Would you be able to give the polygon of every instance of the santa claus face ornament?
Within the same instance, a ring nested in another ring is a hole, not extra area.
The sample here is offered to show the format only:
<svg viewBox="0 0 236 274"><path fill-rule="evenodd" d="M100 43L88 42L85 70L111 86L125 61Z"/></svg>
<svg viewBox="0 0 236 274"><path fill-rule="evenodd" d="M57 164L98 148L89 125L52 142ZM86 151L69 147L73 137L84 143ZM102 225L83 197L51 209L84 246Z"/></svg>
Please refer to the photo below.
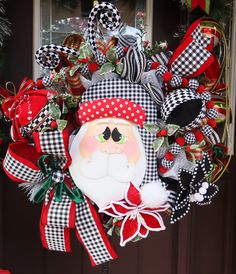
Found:
<svg viewBox="0 0 236 274"><path fill-rule="evenodd" d="M131 181L137 188L142 182L145 172L146 165L144 148L136 125L133 123L124 119L114 118L101 118L84 124L74 138L71 145L70 152L72 159L72 163L69 169L72 177L78 188L101 208L105 207L113 201L117 201L123 199L128 185Z"/></svg>

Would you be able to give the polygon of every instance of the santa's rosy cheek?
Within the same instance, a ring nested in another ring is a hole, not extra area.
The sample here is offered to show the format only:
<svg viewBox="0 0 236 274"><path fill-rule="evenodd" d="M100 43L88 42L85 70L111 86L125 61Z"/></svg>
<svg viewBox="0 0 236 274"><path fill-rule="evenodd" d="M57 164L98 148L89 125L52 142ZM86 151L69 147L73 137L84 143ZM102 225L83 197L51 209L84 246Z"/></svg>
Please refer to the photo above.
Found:
<svg viewBox="0 0 236 274"><path fill-rule="evenodd" d="M89 156L91 154L98 149L97 141L95 140L93 136L89 137L82 138L84 139L81 141L80 148L80 152L83 157Z"/></svg>
<svg viewBox="0 0 236 274"><path fill-rule="evenodd" d="M127 156L131 156L137 154L137 153L139 150L139 149L136 142L135 142L131 140L127 140L125 144L122 145L122 152L124 152Z"/></svg>

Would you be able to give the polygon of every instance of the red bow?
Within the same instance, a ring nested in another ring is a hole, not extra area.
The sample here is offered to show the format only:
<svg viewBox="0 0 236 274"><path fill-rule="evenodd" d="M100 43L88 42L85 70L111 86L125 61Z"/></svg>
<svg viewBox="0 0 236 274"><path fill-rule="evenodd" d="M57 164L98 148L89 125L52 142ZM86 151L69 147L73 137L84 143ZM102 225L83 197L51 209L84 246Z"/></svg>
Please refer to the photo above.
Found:
<svg viewBox="0 0 236 274"><path fill-rule="evenodd" d="M33 88L35 85L34 81L30 79L26 78L24 78L23 81L22 81L18 91L14 96L9 95L9 94L10 93L3 89L1 89L1 95L3 94L5 95L2 106L3 110L5 116L12 120L14 119L16 106L17 106L21 99L22 99L25 92Z"/></svg>

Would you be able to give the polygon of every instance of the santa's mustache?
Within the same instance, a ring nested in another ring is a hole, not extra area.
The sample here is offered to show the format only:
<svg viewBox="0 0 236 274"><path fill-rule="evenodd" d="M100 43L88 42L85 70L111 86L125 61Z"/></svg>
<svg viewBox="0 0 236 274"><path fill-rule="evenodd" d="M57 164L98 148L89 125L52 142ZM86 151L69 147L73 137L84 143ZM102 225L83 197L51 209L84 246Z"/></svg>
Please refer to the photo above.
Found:
<svg viewBox="0 0 236 274"><path fill-rule="evenodd" d="M86 158L81 158L79 162L79 169L83 176L89 179L101 179L108 176L120 182L128 182L133 175L135 171L135 164L128 163L128 157L124 154L110 154L103 152L97 151L92 154L92 156L90 159Z"/></svg>

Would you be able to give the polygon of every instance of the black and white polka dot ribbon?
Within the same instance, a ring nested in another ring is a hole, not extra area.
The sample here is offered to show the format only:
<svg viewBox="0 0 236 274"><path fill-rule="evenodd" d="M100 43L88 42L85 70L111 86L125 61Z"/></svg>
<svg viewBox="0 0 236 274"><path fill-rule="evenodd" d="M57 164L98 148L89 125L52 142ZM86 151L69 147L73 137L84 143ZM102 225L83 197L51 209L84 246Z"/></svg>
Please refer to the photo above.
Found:
<svg viewBox="0 0 236 274"><path fill-rule="evenodd" d="M75 49L58 45L51 44L49 45L45 45L41 47L36 51L35 58L37 63L41 66L45 68L49 68L51 70L55 69L59 64L60 62L60 53L68 55L72 55L77 57L79 56L79 52Z"/></svg>
<svg viewBox="0 0 236 274"><path fill-rule="evenodd" d="M95 55L96 55L97 51L96 44L96 19L101 24L103 28L113 31L119 27L121 20L121 18L119 12L115 6L110 3L106 2L103 2L103 3L96 5L91 11L89 15L88 24L88 39L91 46Z"/></svg>

